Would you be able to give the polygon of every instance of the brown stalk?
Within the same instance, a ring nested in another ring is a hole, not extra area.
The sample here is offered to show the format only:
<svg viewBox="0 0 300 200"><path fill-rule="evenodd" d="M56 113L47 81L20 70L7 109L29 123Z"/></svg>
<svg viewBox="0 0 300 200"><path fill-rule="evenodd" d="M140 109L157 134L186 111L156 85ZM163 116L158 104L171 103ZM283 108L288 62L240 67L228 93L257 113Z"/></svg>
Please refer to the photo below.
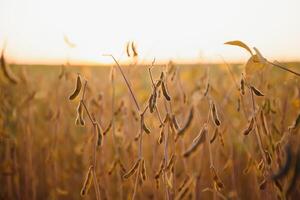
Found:
<svg viewBox="0 0 300 200"><path fill-rule="evenodd" d="M261 137L258 130L258 125L255 114L256 113L255 109L255 105L254 94L253 90L250 90L252 104L253 114L253 120L254 120L256 137L259 147L261 154L261 155L263 158L265 166L267 166L267 160L266 155L265 155L263 146L262 142Z"/></svg>
<svg viewBox="0 0 300 200"><path fill-rule="evenodd" d="M121 67L118 62L113 55L106 55L104 56L108 56L112 57L118 68L126 84L128 89L129 89L131 95L135 103L137 110L140 111L140 107L134 94L128 80L125 75Z"/></svg>
<svg viewBox="0 0 300 200"><path fill-rule="evenodd" d="M267 61L267 62L273 66L274 66L281 69L289 72L298 76L300 76L300 73L296 72L285 67L276 61L276 63Z"/></svg>
<svg viewBox="0 0 300 200"><path fill-rule="evenodd" d="M94 130L94 140L93 157L93 166L92 170L94 186L96 194L96 196L97 200L100 200L101 198L101 197L98 180L97 181L96 170L97 163L96 154L97 150L98 142L96 138L97 138L97 123L99 127L101 129L102 129L100 125L95 120L90 113L84 101L85 94L87 85L87 81L85 81L85 82L81 99L80 101L82 105L83 105L86 112L89 118L91 123L92 123Z"/></svg>

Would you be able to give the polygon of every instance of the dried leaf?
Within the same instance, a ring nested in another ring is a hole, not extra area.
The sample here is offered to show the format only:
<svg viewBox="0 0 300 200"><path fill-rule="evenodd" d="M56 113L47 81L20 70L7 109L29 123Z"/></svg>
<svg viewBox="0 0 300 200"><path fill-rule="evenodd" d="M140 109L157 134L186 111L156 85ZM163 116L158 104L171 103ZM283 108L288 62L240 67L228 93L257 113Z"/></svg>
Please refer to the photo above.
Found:
<svg viewBox="0 0 300 200"><path fill-rule="evenodd" d="M246 50L253 56L253 54L251 50L246 44L241 41L237 40L233 41L230 41L223 44L225 44L229 45L238 46L245 49Z"/></svg>

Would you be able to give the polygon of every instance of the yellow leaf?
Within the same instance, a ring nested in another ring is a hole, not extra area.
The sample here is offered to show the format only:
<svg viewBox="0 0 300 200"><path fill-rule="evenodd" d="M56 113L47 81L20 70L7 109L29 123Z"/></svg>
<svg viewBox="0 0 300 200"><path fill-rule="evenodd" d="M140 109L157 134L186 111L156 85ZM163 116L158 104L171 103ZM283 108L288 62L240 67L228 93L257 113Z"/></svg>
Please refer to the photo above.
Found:
<svg viewBox="0 0 300 200"><path fill-rule="evenodd" d="M251 56L249 60L248 60L246 64L245 69L246 76L252 76L256 74L256 73L260 71L266 66L265 62L260 62L260 58L256 55L252 55L254 56Z"/></svg>
<svg viewBox="0 0 300 200"><path fill-rule="evenodd" d="M225 43L224 44L236 46L238 46L245 49L246 50L253 56L253 54L251 50L246 44L241 41L237 40L233 41L229 41Z"/></svg>
<svg viewBox="0 0 300 200"><path fill-rule="evenodd" d="M77 46L73 43L72 43L66 35L64 35L64 41L67 45L69 48L74 48Z"/></svg>
<svg viewBox="0 0 300 200"><path fill-rule="evenodd" d="M257 56L259 60L259 62L264 63L268 62L266 61L268 60L264 58L257 48L253 47L255 48L253 48L256 53Z"/></svg>

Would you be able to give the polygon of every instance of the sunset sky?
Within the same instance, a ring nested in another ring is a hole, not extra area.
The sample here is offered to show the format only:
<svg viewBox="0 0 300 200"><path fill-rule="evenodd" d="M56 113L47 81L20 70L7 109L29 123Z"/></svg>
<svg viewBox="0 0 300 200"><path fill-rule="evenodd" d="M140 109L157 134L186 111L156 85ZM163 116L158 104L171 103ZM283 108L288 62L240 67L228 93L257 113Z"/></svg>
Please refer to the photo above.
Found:
<svg viewBox="0 0 300 200"><path fill-rule="evenodd" d="M253 47L258 47L265 57L282 61L293 60L300 60L300 0L184 0L82 0L0 0L0 46L1 50L5 39L7 43L7 55L9 62L26 63L63 63L69 57L72 62L78 62L99 63L108 62L108 58L102 56L102 54L113 54L122 60L126 60L124 48L127 41L132 40L136 42L141 59L150 60L154 57L163 60L171 59L184 61L188 60L208 62L219 62L221 56L230 61L244 61L249 55L244 51L236 47L222 45L225 42L231 40L241 40ZM64 34L77 45L75 49L69 49L63 40Z"/></svg>

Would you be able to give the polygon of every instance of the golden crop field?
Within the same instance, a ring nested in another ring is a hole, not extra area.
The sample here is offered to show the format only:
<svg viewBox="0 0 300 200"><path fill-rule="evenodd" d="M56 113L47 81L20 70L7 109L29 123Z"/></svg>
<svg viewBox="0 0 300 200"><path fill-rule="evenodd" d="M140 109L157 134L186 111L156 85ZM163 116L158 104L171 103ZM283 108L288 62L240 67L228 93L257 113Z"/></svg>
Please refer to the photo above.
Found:
<svg viewBox="0 0 300 200"><path fill-rule="evenodd" d="M67 63L63 66L11 65L6 61L4 50L1 56L0 91L0 199L22 199L26 200L43 199L174 199L296 199L300 197L300 131L300 63L280 63L268 61L257 49L251 49L245 44L239 41L231 41L226 44L248 51L249 60L239 64L224 63L216 64L186 64L173 62L163 63L154 62L146 64L132 62L126 65L120 64L113 56L107 55L116 64L104 66L75 66ZM133 45L127 45L128 56L134 59L139 54Z"/></svg>

